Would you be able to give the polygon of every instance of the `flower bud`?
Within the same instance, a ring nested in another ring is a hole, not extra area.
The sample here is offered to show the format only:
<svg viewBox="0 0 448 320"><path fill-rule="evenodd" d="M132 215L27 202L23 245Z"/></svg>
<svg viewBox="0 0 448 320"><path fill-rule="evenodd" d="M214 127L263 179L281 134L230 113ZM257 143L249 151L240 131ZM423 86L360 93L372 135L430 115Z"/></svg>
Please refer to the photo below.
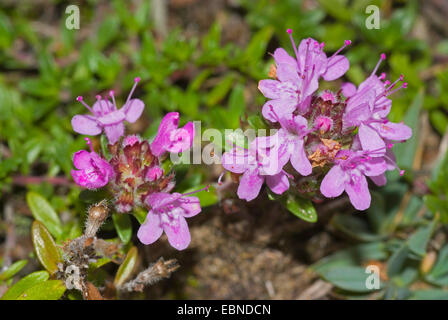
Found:
<svg viewBox="0 0 448 320"><path fill-rule="evenodd" d="M105 201L104 200L92 206L88 210L88 218L86 223L85 234L88 237L94 237L103 223L108 217L109 209Z"/></svg>
<svg viewBox="0 0 448 320"><path fill-rule="evenodd" d="M333 120L331 118L324 116L320 116L316 118L315 123L316 128L322 133L322 134L331 130L333 124Z"/></svg>
<svg viewBox="0 0 448 320"><path fill-rule="evenodd" d="M116 195L114 203L117 211L122 213L131 211L135 206L144 206L143 200L150 194L156 192L169 192L172 188L173 175L165 175L159 164L159 159L152 152L148 141L143 140L136 136L128 136L124 138L123 143L112 150L112 158L110 162L114 170L116 177L110 185L113 193Z"/></svg>

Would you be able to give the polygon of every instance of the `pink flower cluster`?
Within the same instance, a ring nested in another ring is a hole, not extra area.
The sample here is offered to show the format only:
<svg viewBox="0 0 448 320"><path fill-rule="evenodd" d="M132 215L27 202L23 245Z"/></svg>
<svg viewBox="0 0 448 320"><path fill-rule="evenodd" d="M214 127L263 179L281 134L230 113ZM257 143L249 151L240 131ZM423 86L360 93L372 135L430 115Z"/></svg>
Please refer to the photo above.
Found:
<svg viewBox="0 0 448 320"><path fill-rule="evenodd" d="M319 80L331 81L342 77L349 68L349 60L339 53L352 42L347 39L343 46L328 58L324 51L324 44L310 38L302 40L297 48L288 29L294 52L294 57L289 55L283 48L276 49L273 55L275 63L270 72L274 79L260 80L259 89L268 100L262 108L262 114L274 129L279 130L275 134L267 137L258 137L246 148L237 146L223 155L222 162L225 169L241 176L237 193L240 198L249 201L257 197L265 180L272 193L282 194L292 187L301 194L317 200L323 196L330 198L339 196L345 191L354 207L359 210L364 210L370 207L371 198L366 177L370 177L375 184L383 186L386 182L385 171L398 168L391 149L395 143L405 141L411 137L412 133L411 129L402 123L393 123L387 119L392 103L388 96L402 88L406 88L406 82L397 87L398 83L403 81L403 76L391 83L384 74L376 76L380 63L387 58L382 54L378 63L370 76L357 87L350 83L344 83L337 93L326 90L318 94Z"/></svg>
<svg viewBox="0 0 448 320"><path fill-rule="evenodd" d="M128 213L138 206L146 207L149 211L146 220L139 228L138 237L143 244L152 244L165 232L171 245L178 250L184 250L190 243L190 234L185 218L192 217L201 211L199 199L189 194L171 193L175 185L174 173L166 172L162 169L161 164L169 152L177 153L185 151L192 146L194 134L194 127L192 122L188 122L184 127L179 128L179 114L175 112L168 113L162 120L155 138L151 143L135 135L124 136L124 121L135 122L142 114L145 104L140 100L131 98L136 86L140 79L136 77L134 85L123 107L118 110L113 91L109 91L110 101L105 97L98 96L95 104L91 107L84 102L82 97L76 98L92 113L88 115L77 115L73 117L72 124L74 131L82 134L97 135L104 131L109 141L108 149L111 157L109 160L94 151L90 138L85 138L90 148L90 152L82 150L75 153L73 158L74 168L71 173L74 180L79 186L90 189L95 189L107 187L114 198L115 209L121 213Z"/></svg>

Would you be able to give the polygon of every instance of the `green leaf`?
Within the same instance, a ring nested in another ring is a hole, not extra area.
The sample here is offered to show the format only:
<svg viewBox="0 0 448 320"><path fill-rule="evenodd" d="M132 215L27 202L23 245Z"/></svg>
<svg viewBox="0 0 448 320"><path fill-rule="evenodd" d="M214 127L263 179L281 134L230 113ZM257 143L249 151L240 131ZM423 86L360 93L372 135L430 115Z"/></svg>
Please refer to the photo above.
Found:
<svg viewBox="0 0 448 320"><path fill-rule="evenodd" d="M448 126L448 118L444 112L440 110L435 110L431 112L430 113L430 120L431 122L440 134L443 135L445 132Z"/></svg>
<svg viewBox="0 0 448 320"><path fill-rule="evenodd" d="M26 260L20 260L14 263L1 273L0 274L0 281L4 281L9 279L13 277L16 274L26 265L28 261Z"/></svg>
<svg viewBox="0 0 448 320"><path fill-rule="evenodd" d="M385 300L401 300L409 298L409 297L411 293L408 289L409 288L401 287L397 286L394 284L389 283L384 293L383 298Z"/></svg>
<svg viewBox="0 0 448 320"><path fill-rule="evenodd" d="M126 244L131 240L132 234L132 223L130 218L129 215L125 214L114 213L112 216L113 222L116 230L121 240L124 244Z"/></svg>
<svg viewBox="0 0 448 320"><path fill-rule="evenodd" d="M447 172L448 172L448 150L447 150L440 160L437 162L433 169L431 176L431 180L437 180L437 178L439 178L443 179L444 173Z"/></svg>
<svg viewBox="0 0 448 320"><path fill-rule="evenodd" d="M142 208L134 208L133 213L134 216L140 224L143 224L145 222L148 211L146 209Z"/></svg>
<svg viewBox="0 0 448 320"><path fill-rule="evenodd" d="M235 128L235 129L239 127L240 120L240 116L245 112L246 106L244 94L244 87L238 83L233 89L230 95L229 100L229 116L228 118L229 128Z"/></svg>
<svg viewBox="0 0 448 320"><path fill-rule="evenodd" d="M14 34L12 25L9 16L2 12L0 12L0 48L5 49L11 48L11 44L14 38L13 35Z"/></svg>
<svg viewBox="0 0 448 320"><path fill-rule="evenodd" d="M61 280L47 280L49 281L42 282L24 291L16 300L57 300L61 298L64 293L66 289L64 282Z"/></svg>
<svg viewBox="0 0 448 320"><path fill-rule="evenodd" d="M8 290L2 297L1 300L15 300L26 290L42 282L47 281L49 277L49 273L46 271L37 271L28 275L21 279L15 284L11 287Z"/></svg>
<svg viewBox="0 0 448 320"><path fill-rule="evenodd" d="M414 225L419 222L420 218L419 218L418 214L421 209L423 205L423 201L422 201L421 197L416 196L412 196L406 209L404 213L403 218L400 223L401 225L405 226Z"/></svg>
<svg viewBox="0 0 448 320"><path fill-rule="evenodd" d="M210 28L208 34L203 37L202 40L202 46L205 52L206 51L215 51L213 50L219 48L221 36L221 25L215 22Z"/></svg>
<svg viewBox="0 0 448 320"><path fill-rule="evenodd" d="M411 236L408 240L408 245L410 250L419 255L422 256L426 253L426 248L429 241L432 233L435 226L435 219L434 221L426 226L420 228L413 234Z"/></svg>
<svg viewBox="0 0 448 320"><path fill-rule="evenodd" d="M104 258L97 259L96 261L89 264L89 272L97 269L112 261L111 259L107 257L102 257Z"/></svg>
<svg viewBox="0 0 448 320"><path fill-rule="evenodd" d="M237 129L235 130L227 131L226 129L224 132L224 147L226 151L228 151L232 149L236 146L240 147L241 148L248 148L249 146L249 137L247 137L244 133L242 129ZM217 142L213 141L214 144L217 145Z"/></svg>
<svg viewBox="0 0 448 320"><path fill-rule="evenodd" d="M343 24L337 23L324 25L325 32L321 40L325 42L325 47L326 51L331 51L339 49L344 41L348 39L352 39L356 38L354 29Z"/></svg>
<svg viewBox="0 0 448 320"><path fill-rule="evenodd" d="M109 160L113 157L112 156L110 153L108 146L109 143L107 138L105 134L104 134L100 136L100 141L101 149L102 153L107 160Z"/></svg>
<svg viewBox="0 0 448 320"><path fill-rule="evenodd" d="M136 266L137 266L138 256L138 251L137 249L134 245L128 252L123 262L120 266L115 277L114 284L116 287L120 287L122 285L128 280L135 270Z"/></svg>
<svg viewBox="0 0 448 320"><path fill-rule="evenodd" d="M344 21L348 21L351 19L352 15L350 11L347 7L347 1L345 0L318 0L319 4L323 7L328 14L334 17L339 20Z"/></svg>
<svg viewBox="0 0 448 320"><path fill-rule="evenodd" d="M223 78L211 91L207 96L206 99L206 105L210 107L215 105L223 99L227 94L229 92L235 81L235 77L233 74L229 74Z"/></svg>
<svg viewBox="0 0 448 320"><path fill-rule="evenodd" d="M31 233L32 239L37 256L42 265L52 274L59 270L58 269L57 265L59 262L63 262L59 251L55 244L54 240L49 232L42 223L38 221L34 221L32 225Z"/></svg>
<svg viewBox="0 0 448 320"><path fill-rule="evenodd" d="M401 288L405 288L409 286L417 279L419 274L418 265L416 262L411 260L405 266L398 276L397 275L390 279L390 283L392 283L398 287Z"/></svg>
<svg viewBox="0 0 448 320"><path fill-rule="evenodd" d="M163 161L160 166L161 166L162 170L163 170L164 174L167 174L171 172L174 166L174 165L170 158L169 157Z"/></svg>
<svg viewBox="0 0 448 320"><path fill-rule="evenodd" d="M317 213L313 204L310 200L289 194L283 201L283 203L288 210L296 216L308 222L313 223L317 221Z"/></svg>
<svg viewBox="0 0 448 320"><path fill-rule="evenodd" d="M320 260L311 267L312 269L321 274L332 268L336 266L358 266L363 263L370 260L382 260L386 258L387 254L385 244L382 242L374 242L370 243L360 244L344 250L335 253Z"/></svg>
<svg viewBox="0 0 448 320"><path fill-rule="evenodd" d="M46 199L36 192L31 191L27 193L26 198L29 207L32 213L34 218L42 223L50 232L57 239L61 237L63 231L60 220L57 214L53 208Z"/></svg>
<svg viewBox="0 0 448 320"><path fill-rule="evenodd" d="M193 91L199 91L201 86L204 82L213 72L211 69L205 69L191 81L190 82L188 86L188 90Z"/></svg>
<svg viewBox="0 0 448 320"><path fill-rule="evenodd" d="M448 245L445 245L440 251L438 254L437 262L427 275L427 280L432 283L442 286L448 286Z"/></svg>
<svg viewBox="0 0 448 320"><path fill-rule="evenodd" d="M342 214L338 214L333 217L330 224L340 231L354 239L367 242L380 240L384 236L374 234L369 230L367 224L363 220L358 217L351 215Z"/></svg>
<svg viewBox="0 0 448 320"><path fill-rule="evenodd" d="M448 55L448 40L443 40L438 43L436 48L437 52L444 55Z"/></svg>
<svg viewBox="0 0 448 320"><path fill-rule="evenodd" d="M398 275L403 269L403 267L407 259L409 252L410 251L408 246L407 243L403 243L393 254L390 258L387 265L387 272L390 278L391 277Z"/></svg>
<svg viewBox="0 0 448 320"><path fill-rule="evenodd" d="M252 38L244 53L245 55L245 60L250 62L257 61L263 57L266 52L266 48L270 39L272 36L274 30L272 26L267 26L257 32Z"/></svg>
<svg viewBox="0 0 448 320"><path fill-rule="evenodd" d="M97 40L95 43L99 49L103 49L106 46L120 33L120 29L119 20L117 16L111 15L107 17L101 22L101 23L98 29L97 36Z"/></svg>
<svg viewBox="0 0 448 320"><path fill-rule="evenodd" d="M366 288L366 281L369 275L364 268L360 267L352 266L338 266L327 270L321 275L329 282L340 289L357 292L370 292L374 290Z"/></svg>
<svg viewBox="0 0 448 320"><path fill-rule="evenodd" d="M424 98L424 92L422 88L416 95L412 103L403 120L406 125L412 128L413 132L412 137L405 143L395 145L393 150L394 152L399 166L405 168L412 168L413 163L418 144L419 134L418 130L419 122L419 117L421 108Z"/></svg>
<svg viewBox="0 0 448 320"><path fill-rule="evenodd" d="M431 289L429 290L418 290L414 291L409 299L412 300L448 300L448 291L444 290Z"/></svg>
<svg viewBox="0 0 448 320"><path fill-rule="evenodd" d="M249 125L254 129L256 130L263 129L267 129L269 128L264 120L261 116L257 115L250 115L247 120Z"/></svg>

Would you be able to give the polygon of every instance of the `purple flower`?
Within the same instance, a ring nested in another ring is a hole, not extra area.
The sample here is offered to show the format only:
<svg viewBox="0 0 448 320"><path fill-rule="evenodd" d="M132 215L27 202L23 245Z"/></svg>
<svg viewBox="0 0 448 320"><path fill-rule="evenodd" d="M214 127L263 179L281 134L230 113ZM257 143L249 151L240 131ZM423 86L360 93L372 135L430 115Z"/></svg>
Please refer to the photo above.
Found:
<svg viewBox="0 0 448 320"><path fill-rule="evenodd" d="M343 56L338 54L341 50L351 43L348 39L344 45L334 54L329 59L323 51L324 44L310 38L302 40L297 49L291 35L292 31L288 29L290 35L296 58L291 57L283 48L277 48L273 55L276 65L276 75L278 80L261 80L258 87L265 97L272 100L267 101L263 107L262 111L264 118L276 123L277 119L272 115L271 108L281 117L290 114L298 109L300 114L304 114L309 108L311 101L311 95L318 89L318 81L321 76L328 81L336 79L342 76L349 69L349 61Z"/></svg>
<svg viewBox="0 0 448 320"><path fill-rule="evenodd" d="M74 154L73 161L74 165L77 170L72 169L71 174L76 184L89 189L96 189L105 186L114 175L113 167L105 160L101 158L98 154L94 152L89 138L85 138L92 151L90 152L83 150L79 151Z"/></svg>
<svg viewBox="0 0 448 320"><path fill-rule="evenodd" d="M174 178L174 174L167 172L166 174L160 166L159 158L152 154L149 142L136 135L130 135L123 138L123 142L108 146L111 157L109 162L112 166L116 175L109 185L111 193L114 195L114 202L116 210L122 213L131 211L133 208L144 206L144 202L148 195L152 193L167 193L171 191L175 185Z"/></svg>
<svg viewBox="0 0 448 320"><path fill-rule="evenodd" d="M179 113L175 112L169 112L162 120L158 132L154 140L151 144L151 150L154 155L159 156L166 152L179 153L191 147L193 143L194 133L194 126L192 122L188 122L184 127L178 129L179 119Z"/></svg>
<svg viewBox="0 0 448 320"><path fill-rule="evenodd" d="M304 176L310 175L312 171L312 167L304 148L304 140L305 138L311 130L308 130L308 124L306 119L299 115L290 114L284 118L280 118L279 121L282 127L279 131L280 142L279 143L279 155L281 164L285 164L290 160L292 165L297 172Z"/></svg>
<svg viewBox="0 0 448 320"><path fill-rule="evenodd" d="M152 243L159 239L161 235L165 232L171 246L178 250L182 250L188 247L191 240L189 229L185 218L193 217L201 212L200 202L198 198L193 196L185 197L192 193L185 194L175 193L171 194L167 193L153 193L148 196L144 202L151 207L144 223L140 227L137 234L140 241L147 245Z"/></svg>
<svg viewBox="0 0 448 320"><path fill-rule="evenodd" d="M386 171L386 163L383 158L385 150L368 151L358 150L341 150L336 154L334 166L328 172L321 183L320 190L323 195L329 198L337 197L345 191L348 195L353 206L358 210L365 210L370 207L371 197L368 187L366 176L378 176L382 174Z"/></svg>
<svg viewBox="0 0 448 320"><path fill-rule="evenodd" d="M279 157L279 131L275 135L267 137L258 137L251 142L249 149L238 147L233 148L232 150L223 154L222 161L223 167L227 170L238 174L242 174L237 192L238 197L247 201L251 201L257 197L265 180L270 189L277 194L281 194L289 189L289 182L287 173L282 170L283 166L288 160L286 157Z"/></svg>
<svg viewBox="0 0 448 320"><path fill-rule="evenodd" d="M412 129L401 123L393 123L386 119L391 109L391 100L386 97L402 88L406 88L407 84L403 83L399 88L392 90L399 81L403 81L403 75L392 84L388 81L382 81L385 77L384 73L379 77L375 74L382 60L386 59L383 53L372 73L357 89L353 84L349 83L344 84L342 88L343 93L347 98L347 106L343 118L343 122L344 128L359 126L359 136L362 147L366 150L372 150L385 147L384 139L399 141L403 141L409 139L412 135Z"/></svg>
<svg viewBox="0 0 448 320"><path fill-rule="evenodd" d="M144 107L144 103L138 99L130 99L140 78L134 78L134 85L125 103L121 109L118 109L115 100L113 91L108 92L113 102L111 102L105 97L97 96L97 100L94 104L92 108L86 104L81 96L76 99L83 104L91 113L93 115L77 115L73 117L71 121L74 131L81 134L94 135L98 135L104 130L110 144L115 144L124 133L124 125L123 123L125 120L131 123L135 122L142 114Z"/></svg>

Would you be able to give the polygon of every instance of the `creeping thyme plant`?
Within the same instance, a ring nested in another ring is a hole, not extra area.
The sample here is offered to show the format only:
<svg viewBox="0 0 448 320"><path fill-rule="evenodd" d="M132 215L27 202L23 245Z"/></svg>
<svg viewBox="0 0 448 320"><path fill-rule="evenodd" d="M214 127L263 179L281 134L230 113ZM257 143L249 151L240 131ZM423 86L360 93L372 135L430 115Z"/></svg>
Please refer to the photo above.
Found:
<svg viewBox="0 0 448 320"><path fill-rule="evenodd" d="M125 121L133 123L140 117L144 109L144 103L140 100L131 98L140 78L137 77L126 101L121 108L117 107L114 91L108 91L109 97L96 95L97 101L90 107L80 95L77 99L90 113L85 115L75 115L71 121L73 129L76 133L94 136L104 132L107 140L107 154L95 152L90 138L85 138L89 151L83 150L77 151L73 156L73 165L75 169L71 169L71 175L76 184L83 188L96 191L101 188L107 189L107 197L88 208L88 215L84 233L75 239L66 241L62 248L63 255L58 259L55 277L64 281L68 289L78 289L85 299L103 299L101 293L88 279L89 265L103 259L115 259L119 249L117 245L97 237L97 233L103 223L107 218L111 209L122 215L129 214L139 207L147 208L148 213L144 222L139 229L137 235L143 244L152 244L165 232L172 247L182 251L188 246L191 240L186 218L194 216L201 212L199 199L192 195L200 190L183 194L172 191L175 186L175 177L173 172L163 169L162 164L169 152L180 153L192 147L194 132L193 122L189 122L179 129L179 113L175 112L168 113L161 121L157 134L151 143L137 135L125 135ZM119 292L142 291L146 286L169 276L178 267L175 260L164 261L161 257L158 262L142 272L133 280L127 279L130 275L120 276L123 272L118 271L113 287ZM35 228L37 233L46 232L45 227L36 222ZM129 250L127 259L136 259L136 251Z"/></svg>
<svg viewBox="0 0 448 320"><path fill-rule="evenodd" d="M283 195L288 189L315 200L338 197L345 191L348 195L353 206L359 210L365 210L369 208L371 200L366 176L371 178L374 183L381 186L386 184L385 171L398 169L401 175L405 172L398 168L392 149L395 143L404 142L412 136L412 130L404 124L390 122L387 117L391 109L392 102L389 96L398 90L407 86L405 82L398 88L397 84L403 80L403 76L392 83L386 79L386 74L377 75L378 69L386 56L382 54L376 66L369 76L357 87L351 83L344 83L337 92L326 90L318 92L320 78L328 82L340 78L349 68L349 60L339 53L347 46L351 44L351 40L346 40L343 46L328 58L324 51L325 44L310 38L302 40L297 48L292 37L292 30L288 28L294 53L293 58L282 48L276 49L273 55L276 64L271 67L270 75L273 79L259 81L259 89L268 100L262 107L262 114L272 127L279 129L274 136L256 138L247 149L238 146L224 154L223 164L226 169L234 173L242 174L238 190L238 196L248 201L256 198L265 179L272 192Z"/></svg>
<svg viewBox="0 0 448 320"><path fill-rule="evenodd" d="M82 150L75 153L73 160L74 166L79 170L72 170L72 177L79 186L91 189L97 189L103 187L109 188L114 196L112 202L117 212L124 214L131 212L135 207L146 207L149 211L145 223L139 228L138 237L143 243L150 244L157 240L164 231L167 235L170 243L173 247L179 250L185 249L190 242L190 235L185 218L198 214L201 210L198 198L189 194L170 193L175 186L174 173L163 170L161 166L162 161L168 152L179 153L188 149L192 146L194 134L194 127L192 122L188 122L184 127L178 129L179 121L179 113L175 112L168 113L162 120L157 134L151 144L137 135L124 136L125 127L123 121L135 122L143 112L144 104L140 99L130 99L140 78L135 78L133 87L125 103L121 108L117 107L113 91L109 91L111 101L106 97L96 96L97 100L92 107L85 103L80 95L77 99L90 111L91 115L77 115L73 117L72 122L73 129L80 134L98 135L104 130L107 137L110 160L100 156L93 150L90 140L86 138L91 151Z"/></svg>
<svg viewBox="0 0 448 320"><path fill-rule="evenodd" d="M0 300L45 299L411 299L448 299L448 112L448 34L445 21L448 11L443 1L241 0L83 1L80 10L80 29L66 29L63 10L71 1L4 1L0 2ZM366 29L366 6L372 4L380 8L380 29ZM369 271L378 269L380 278L366 286ZM153 12L152 3L166 4L165 10ZM189 156L192 163L174 162ZM166 11L167 17L161 20L157 14Z"/></svg>

